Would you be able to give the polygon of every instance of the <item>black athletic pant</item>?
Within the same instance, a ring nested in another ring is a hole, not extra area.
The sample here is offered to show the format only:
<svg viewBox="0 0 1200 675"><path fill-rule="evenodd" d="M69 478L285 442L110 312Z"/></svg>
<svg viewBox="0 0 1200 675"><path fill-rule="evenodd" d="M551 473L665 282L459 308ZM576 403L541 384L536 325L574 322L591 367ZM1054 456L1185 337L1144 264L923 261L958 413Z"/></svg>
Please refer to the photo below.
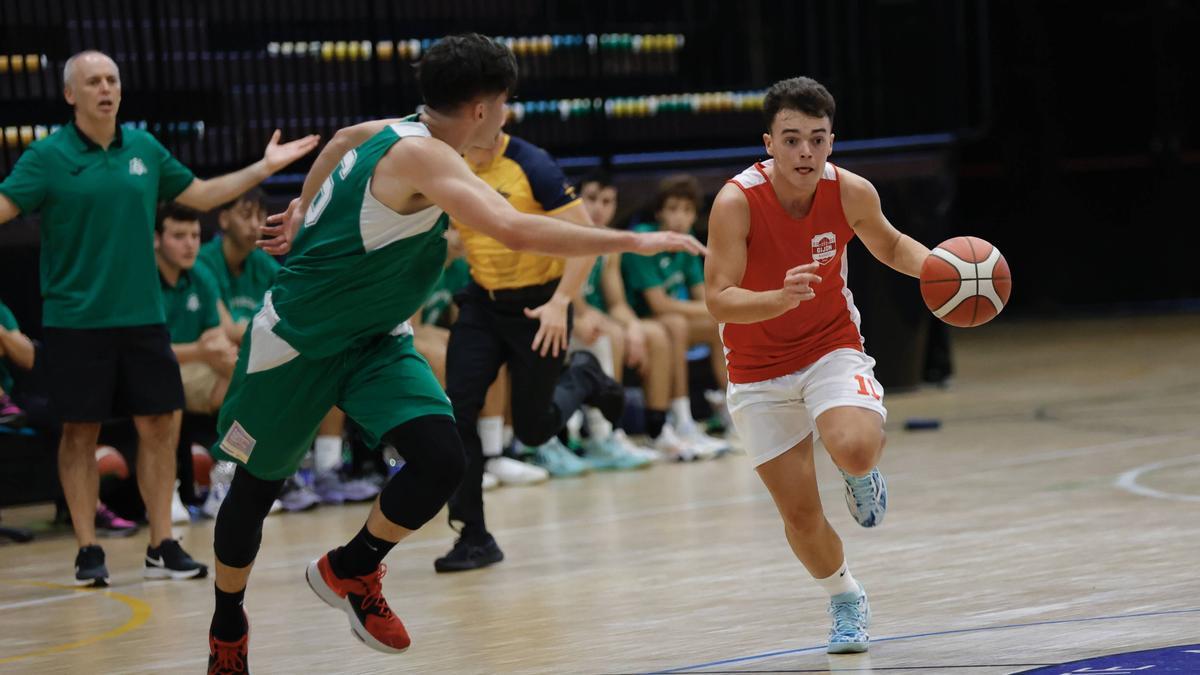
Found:
<svg viewBox="0 0 1200 675"><path fill-rule="evenodd" d="M587 391L562 376L566 354L542 356L529 348L540 326L539 320L525 317L523 309L539 307L551 298L558 284L558 279L543 285L489 292L473 282L454 298L460 309L458 318L451 328L446 363L447 393L453 405L458 429L467 455L467 471L459 488L450 501L450 518L478 531L485 531L482 492L483 457L477 423L487 392L502 365L507 363L510 380L514 435L526 446L542 445L556 435L573 412L579 408ZM568 311L568 333L572 324L572 313Z"/></svg>

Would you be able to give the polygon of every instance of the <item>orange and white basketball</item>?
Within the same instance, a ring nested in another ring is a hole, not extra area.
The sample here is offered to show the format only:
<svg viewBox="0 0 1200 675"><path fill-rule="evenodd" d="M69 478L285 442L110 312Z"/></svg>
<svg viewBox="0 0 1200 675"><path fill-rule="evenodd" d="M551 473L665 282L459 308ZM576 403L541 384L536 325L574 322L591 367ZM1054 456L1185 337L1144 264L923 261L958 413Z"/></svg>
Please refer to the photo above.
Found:
<svg viewBox="0 0 1200 675"><path fill-rule="evenodd" d="M1000 312L1008 301L1011 289L1011 277L1008 265L998 249L987 241L976 237L962 236L947 240L934 249L923 265L920 276L921 292L926 305L936 317L951 325L959 327L974 327L988 322Z"/></svg>
<svg viewBox="0 0 1200 675"><path fill-rule="evenodd" d="M95 452L98 468L99 476L114 476L121 480L128 479L130 474L128 466L124 457L116 448L106 445L99 445Z"/></svg>

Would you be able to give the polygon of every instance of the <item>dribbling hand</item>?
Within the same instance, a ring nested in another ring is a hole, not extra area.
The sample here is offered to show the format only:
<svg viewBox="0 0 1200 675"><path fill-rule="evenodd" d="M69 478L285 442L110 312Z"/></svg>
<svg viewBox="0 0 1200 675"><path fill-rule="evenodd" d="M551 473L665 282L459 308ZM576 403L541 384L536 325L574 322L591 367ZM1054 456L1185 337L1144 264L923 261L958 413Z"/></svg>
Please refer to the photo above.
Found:
<svg viewBox="0 0 1200 675"><path fill-rule="evenodd" d="M815 292L811 287L821 282L822 278L814 273L820 265L815 262L795 267L788 270L785 275L783 286L780 290L783 296L791 308L798 306L801 302L815 299Z"/></svg>

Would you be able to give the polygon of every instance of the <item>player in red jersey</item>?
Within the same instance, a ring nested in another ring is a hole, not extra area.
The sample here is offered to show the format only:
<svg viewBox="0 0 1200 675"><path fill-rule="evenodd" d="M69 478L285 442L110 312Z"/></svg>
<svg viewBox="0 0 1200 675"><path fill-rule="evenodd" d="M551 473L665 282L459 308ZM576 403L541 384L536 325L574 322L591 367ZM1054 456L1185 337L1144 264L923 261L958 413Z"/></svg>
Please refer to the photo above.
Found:
<svg viewBox="0 0 1200 675"><path fill-rule="evenodd" d="M886 485L877 467L885 443L883 389L873 376L874 361L863 350L858 314L846 282L845 246L856 234L875 258L903 274L917 278L929 249L895 229L882 213L877 192L868 180L827 163L833 144L834 99L821 84L804 76L775 83L763 101L768 131L763 137L770 160L752 165L727 183L717 195L709 222L709 253L705 267L707 307L720 324L729 373L728 405L736 427L784 521L787 540L799 560L831 597L830 654L866 651L870 610L863 587L853 578L846 563L841 540L824 517L815 477L812 443L818 435L846 480L846 501L855 519L864 527L879 525L887 508Z"/></svg>

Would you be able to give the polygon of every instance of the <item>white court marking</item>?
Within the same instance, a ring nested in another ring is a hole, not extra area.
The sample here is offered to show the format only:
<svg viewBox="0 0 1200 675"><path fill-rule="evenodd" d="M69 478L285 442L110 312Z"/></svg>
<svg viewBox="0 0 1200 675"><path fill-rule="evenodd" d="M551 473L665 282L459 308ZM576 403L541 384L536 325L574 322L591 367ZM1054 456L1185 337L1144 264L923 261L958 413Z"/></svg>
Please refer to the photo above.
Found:
<svg viewBox="0 0 1200 675"><path fill-rule="evenodd" d="M1169 467L1200 462L1200 455L1194 455L1155 462L1141 466L1121 474L1115 482L1117 487L1138 495L1161 499L1192 502L1200 502L1200 495L1168 492L1159 490L1141 485L1138 480L1142 474Z"/></svg>

